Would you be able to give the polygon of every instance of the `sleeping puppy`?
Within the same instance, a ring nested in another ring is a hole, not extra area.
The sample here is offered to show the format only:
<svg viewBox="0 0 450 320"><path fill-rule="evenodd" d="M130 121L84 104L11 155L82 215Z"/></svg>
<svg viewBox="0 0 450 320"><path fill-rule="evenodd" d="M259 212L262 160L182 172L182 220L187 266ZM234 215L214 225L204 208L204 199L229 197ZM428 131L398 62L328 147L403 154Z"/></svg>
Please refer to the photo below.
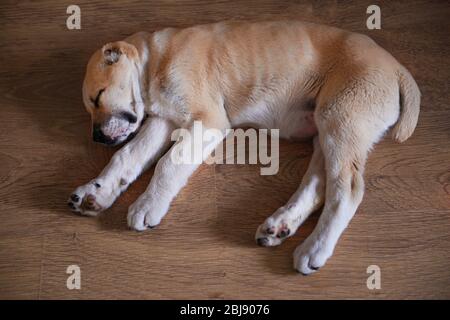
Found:
<svg viewBox="0 0 450 320"><path fill-rule="evenodd" d="M129 208L128 225L139 232L158 225L167 212L171 202L200 164L175 164L171 156L172 150L190 150L192 146L188 138L171 143L171 132L180 127L192 132L194 121L201 121L204 128L225 129L250 125L259 128L277 128L281 137L286 139L311 138L314 142L314 152L308 169L298 189L289 201L257 228L256 241L261 246L275 246L294 233L313 211L323 207L322 213L313 233L294 251L294 267L303 274L310 274L322 267L331 255L340 236L349 223L362 200L364 189L363 173L368 152L390 127L394 141L403 142L413 133L418 119L421 94L411 74L389 54L368 37L331 27L295 21L251 23L225 22L182 29L169 28L150 34L142 31L122 41L110 43L94 53L88 64L83 87L84 104L92 118L93 140L108 145L117 145L136 135L118 151L97 178L75 190L68 201L72 210L85 215L94 216L111 206L117 197L147 168L157 162L153 177L147 189ZM222 140L218 137L202 148L204 160Z"/></svg>

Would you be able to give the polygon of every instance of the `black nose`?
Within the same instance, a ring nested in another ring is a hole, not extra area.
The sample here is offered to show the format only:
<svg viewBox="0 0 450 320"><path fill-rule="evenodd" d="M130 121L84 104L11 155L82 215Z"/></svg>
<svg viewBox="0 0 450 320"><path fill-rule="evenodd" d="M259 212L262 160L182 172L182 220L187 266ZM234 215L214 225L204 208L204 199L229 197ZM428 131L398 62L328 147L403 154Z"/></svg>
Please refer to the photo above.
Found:
<svg viewBox="0 0 450 320"><path fill-rule="evenodd" d="M111 138L105 135L104 134L99 124L94 124L93 129L93 140L96 142L106 144L112 144L115 142Z"/></svg>

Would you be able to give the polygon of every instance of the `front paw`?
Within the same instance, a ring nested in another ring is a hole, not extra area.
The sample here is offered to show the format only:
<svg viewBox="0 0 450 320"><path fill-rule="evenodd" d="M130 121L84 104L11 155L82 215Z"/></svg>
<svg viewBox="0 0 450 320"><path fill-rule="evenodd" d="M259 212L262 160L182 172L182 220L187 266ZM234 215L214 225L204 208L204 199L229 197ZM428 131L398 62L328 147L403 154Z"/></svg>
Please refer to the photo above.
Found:
<svg viewBox="0 0 450 320"><path fill-rule="evenodd" d="M97 182L94 181L87 184L77 188L70 196L67 203L70 209L75 212L88 216L95 216L102 211L108 208L113 202L115 198L110 190L104 186L101 185Z"/></svg>
<svg viewBox="0 0 450 320"><path fill-rule="evenodd" d="M294 252L293 256L294 262L294 268L299 272L304 275L308 275L317 271L322 267L323 267L328 259L332 254L333 250L333 246L331 245L325 240L315 236L316 235L312 234L305 240L305 242L298 246Z"/></svg>
<svg viewBox="0 0 450 320"><path fill-rule="evenodd" d="M164 204L160 201L156 201L144 196L140 196L129 208L127 218L129 227L137 231L143 231L147 229L156 227L161 221L164 216L167 212L169 206Z"/></svg>

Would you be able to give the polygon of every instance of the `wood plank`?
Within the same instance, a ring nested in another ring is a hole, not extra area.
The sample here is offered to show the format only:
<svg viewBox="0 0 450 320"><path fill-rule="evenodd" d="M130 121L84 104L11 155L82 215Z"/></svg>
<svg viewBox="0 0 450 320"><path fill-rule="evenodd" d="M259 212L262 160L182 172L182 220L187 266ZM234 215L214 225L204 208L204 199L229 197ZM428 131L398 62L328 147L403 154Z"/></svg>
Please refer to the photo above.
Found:
<svg viewBox="0 0 450 320"><path fill-rule="evenodd" d="M128 0L117 3L101 0L76 2L82 9L82 30L68 31L65 26L69 1L44 0L40 1L1 1L0 6L0 46L3 58L0 73L0 242L0 299L150 298L279 299L332 298L450 298L450 143L449 67L450 48L448 40L450 6L444 1L421 0L380 2L382 13L382 29L370 31L365 28L366 10L371 1L353 1L215 0L152 1ZM167 217L157 229L142 234L129 231L126 225L126 209L146 187L153 172L145 173L110 210L96 219L83 218L69 214L65 202L70 192L99 173L114 151L92 143L89 133L90 120L82 105L81 86L86 63L93 51L106 42L121 39L136 31L152 31L168 26L181 27L227 19L256 20L290 18L329 24L369 35L412 71L422 91L422 108L418 126L412 138L402 145L396 144L387 137L372 151L365 174L366 193L358 212L340 241L333 256L323 270L310 277L301 277L292 269L292 252L314 228L319 212L306 222L296 235L277 248L258 248L252 239L257 226L288 199L296 189L307 167L312 152L311 143L280 142L280 172L274 176L259 176L259 165L203 165L175 201ZM372 264L379 265L382 271L382 290L372 292L366 288L366 267ZM66 267L71 264L79 264L82 271L82 290L66 289Z"/></svg>

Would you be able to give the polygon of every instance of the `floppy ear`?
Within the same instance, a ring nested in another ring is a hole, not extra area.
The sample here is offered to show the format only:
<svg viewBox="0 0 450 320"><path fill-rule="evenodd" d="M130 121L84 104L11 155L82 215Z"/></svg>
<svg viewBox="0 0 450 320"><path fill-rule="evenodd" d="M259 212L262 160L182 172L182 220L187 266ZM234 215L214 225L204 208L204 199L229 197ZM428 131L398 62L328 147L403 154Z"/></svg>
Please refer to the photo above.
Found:
<svg viewBox="0 0 450 320"><path fill-rule="evenodd" d="M124 55L131 59L135 59L138 58L138 53L136 47L126 42L122 41L116 41L118 42L109 43L103 46L102 50L106 65L111 65L118 62L121 56Z"/></svg>

